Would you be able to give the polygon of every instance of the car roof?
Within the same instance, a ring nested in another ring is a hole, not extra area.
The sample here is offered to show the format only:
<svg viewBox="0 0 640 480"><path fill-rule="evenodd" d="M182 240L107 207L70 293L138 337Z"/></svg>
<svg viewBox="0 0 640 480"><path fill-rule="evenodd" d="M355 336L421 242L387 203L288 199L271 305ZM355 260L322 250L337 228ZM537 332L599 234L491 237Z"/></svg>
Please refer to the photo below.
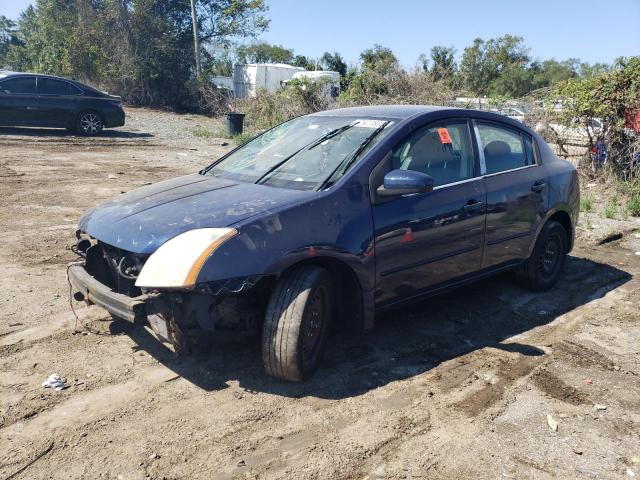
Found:
<svg viewBox="0 0 640 480"><path fill-rule="evenodd" d="M69 81L75 83L75 81L62 77L51 75L42 74L29 72L18 72L6 70L0 70L0 79L6 78L12 76L34 76L50 78L60 80Z"/></svg>
<svg viewBox="0 0 640 480"><path fill-rule="evenodd" d="M324 116L365 117L369 117L385 119L404 120L413 117L417 115L438 112L449 112L454 116L460 115L465 116L471 116L481 120L495 121L519 129L524 130L532 134L534 133L528 126L507 116L492 112L472 109L467 109L454 107L421 105L379 105L377 106L351 107L329 110L314 113L310 116Z"/></svg>
<svg viewBox="0 0 640 480"><path fill-rule="evenodd" d="M355 116L366 117L373 117L402 119L408 118L421 113L428 113L443 110L453 109L450 107L418 105L377 105L373 106L350 107L323 111L311 114L315 116L338 116L351 117Z"/></svg>

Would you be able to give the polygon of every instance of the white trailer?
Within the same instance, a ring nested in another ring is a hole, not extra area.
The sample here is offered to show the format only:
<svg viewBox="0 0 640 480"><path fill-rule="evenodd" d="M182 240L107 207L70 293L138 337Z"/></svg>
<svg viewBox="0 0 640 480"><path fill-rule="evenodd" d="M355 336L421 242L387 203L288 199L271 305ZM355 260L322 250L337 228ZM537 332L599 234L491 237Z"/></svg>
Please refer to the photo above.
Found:
<svg viewBox="0 0 640 480"><path fill-rule="evenodd" d="M285 81L293 77L295 73L306 71L302 68L284 64L235 64L233 80L235 97L240 98L249 97L255 97L259 89L265 89L269 92L272 93L282 88Z"/></svg>

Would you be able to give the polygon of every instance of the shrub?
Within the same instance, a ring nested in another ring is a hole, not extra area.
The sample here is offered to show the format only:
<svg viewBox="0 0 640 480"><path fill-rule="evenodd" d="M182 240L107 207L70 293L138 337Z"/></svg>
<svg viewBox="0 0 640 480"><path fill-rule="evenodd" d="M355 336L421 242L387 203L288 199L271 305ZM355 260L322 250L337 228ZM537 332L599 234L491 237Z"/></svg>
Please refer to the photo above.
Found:
<svg viewBox="0 0 640 480"><path fill-rule="evenodd" d="M580 202L580 211L586 213L591 213L593 210L594 198L592 194L588 194L586 195L581 197Z"/></svg>
<svg viewBox="0 0 640 480"><path fill-rule="evenodd" d="M616 207L613 205L611 204L606 206L603 213L604 213L605 218L611 219L614 218L616 211Z"/></svg>
<svg viewBox="0 0 640 480"><path fill-rule="evenodd" d="M197 127L190 130L191 134L196 137L201 138L212 138L216 136L214 132L206 128L202 127Z"/></svg>
<svg viewBox="0 0 640 480"><path fill-rule="evenodd" d="M258 90L256 97L250 97L234 101L232 105L234 110L245 114L245 129L251 134L270 128L291 118L327 109L330 105L326 92L326 84L322 82L313 82L305 79L289 81L287 87L274 93L270 93L265 90Z"/></svg>
<svg viewBox="0 0 640 480"><path fill-rule="evenodd" d="M636 193L636 194L632 195L628 201L626 205L626 210L629 214L633 216L640 217L640 194Z"/></svg>
<svg viewBox="0 0 640 480"><path fill-rule="evenodd" d="M454 99L457 93L450 87L450 83L447 79L435 80L426 72L417 69L412 72L406 72L395 63L381 68L367 68L353 75L348 88L338 99L339 104L345 106L383 104L409 104L432 105L449 105Z"/></svg>

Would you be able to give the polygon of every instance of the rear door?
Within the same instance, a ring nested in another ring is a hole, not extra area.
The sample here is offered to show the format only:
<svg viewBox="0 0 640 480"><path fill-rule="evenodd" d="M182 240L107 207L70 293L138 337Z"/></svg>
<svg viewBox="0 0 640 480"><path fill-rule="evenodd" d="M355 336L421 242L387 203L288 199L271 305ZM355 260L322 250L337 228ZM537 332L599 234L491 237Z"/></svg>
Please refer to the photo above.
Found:
<svg viewBox="0 0 640 480"><path fill-rule="evenodd" d="M485 225L485 198L484 181L479 174L479 167L474 155L472 138L468 120L463 118L442 120L417 129L397 145L372 174L370 188L373 193L381 183L385 173L394 169L416 170L434 177L435 185L433 192L400 196L391 199L375 198L373 203L376 267L376 304L385 304L417 295L434 286L480 269Z"/></svg>
<svg viewBox="0 0 640 480"><path fill-rule="evenodd" d="M7 78L0 82L0 125L10 126L17 125L33 125L37 118L35 107L36 103L36 76L19 75Z"/></svg>
<svg viewBox="0 0 640 480"><path fill-rule="evenodd" d="M478 120L473 123L483 166L487 197L486 242L482 264L485 268L516 260L526 258L538 225L544 216L547 208L547 185L545 169L537 160L532 137L525 132L505 124Z"/></svg>
<svg viewBox="0 0 640 480"><path fill-rule="evenodd" d="M38 99L37 104L38 118L42 125L63 127L69 125L72 117L77 108L77 99L81 91L69 82L62 80L45 77L38 77L37 87Z"/></svg>

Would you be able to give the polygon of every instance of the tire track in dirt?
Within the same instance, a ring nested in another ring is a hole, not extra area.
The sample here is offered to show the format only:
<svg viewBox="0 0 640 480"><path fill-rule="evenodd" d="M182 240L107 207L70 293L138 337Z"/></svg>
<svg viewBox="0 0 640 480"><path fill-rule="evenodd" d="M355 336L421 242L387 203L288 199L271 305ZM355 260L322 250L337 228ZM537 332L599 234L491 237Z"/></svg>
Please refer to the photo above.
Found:
<svg viewBox="0 0 640 480"><path fill-rule="evenodd" d="M78 393L52 408L40 414L25 420L16 422L0 429L0 446L4 443L20 443L34 437L40 437L43 431L52 436L59 430L72 426L76 428L90 423L123 408L128 404L143 398L155 387L177 377L176 373L165 366L153 366L138 370L134 378L126 382L109 385L94 390Z"/></svg>

